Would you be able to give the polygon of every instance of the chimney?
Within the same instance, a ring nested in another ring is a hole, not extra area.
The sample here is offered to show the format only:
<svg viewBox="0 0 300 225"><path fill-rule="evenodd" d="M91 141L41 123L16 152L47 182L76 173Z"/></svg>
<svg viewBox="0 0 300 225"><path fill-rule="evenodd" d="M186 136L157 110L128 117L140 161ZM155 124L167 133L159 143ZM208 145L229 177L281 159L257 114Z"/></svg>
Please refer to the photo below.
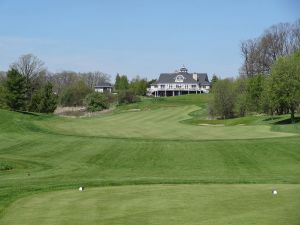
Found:
<svg viewBox="0 0 300 225"><path fill-rule="evenodd" d="M198 77L197 73L193 73L193 79L197 81L198 81Z"/></svg>

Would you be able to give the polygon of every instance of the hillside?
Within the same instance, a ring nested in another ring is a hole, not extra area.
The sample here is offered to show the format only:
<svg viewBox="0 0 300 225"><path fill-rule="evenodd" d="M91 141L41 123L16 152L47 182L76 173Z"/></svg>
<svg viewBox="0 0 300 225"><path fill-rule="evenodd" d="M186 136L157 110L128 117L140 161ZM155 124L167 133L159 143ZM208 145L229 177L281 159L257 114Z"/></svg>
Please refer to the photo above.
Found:
<svg viewBox="0 0 300 225"><path fill-rule="evenodd" d="M297 210L300 206L300 171L299 124L293 125L284 124L286 116L278 117L273 120L268 117L260 116L222 121L207 120L206 105L209 95L189 95L157 100L145 99L139 103L120 107L111 114L87 118L67 118L38 114L24 114L0 110L0 224L131 224L251 224L292 224L297 225L300 220ZM276 188L280 191L277 197L271 195L272 188ZM79 186L85 186L86 190L83 194L77 191Z"/></svg>

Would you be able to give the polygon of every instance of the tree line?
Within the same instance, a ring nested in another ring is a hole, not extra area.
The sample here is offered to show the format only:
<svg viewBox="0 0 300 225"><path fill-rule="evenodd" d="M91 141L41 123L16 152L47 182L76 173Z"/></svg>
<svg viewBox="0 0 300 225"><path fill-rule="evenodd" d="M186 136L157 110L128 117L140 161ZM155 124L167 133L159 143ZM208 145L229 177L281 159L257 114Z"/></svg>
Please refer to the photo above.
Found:
<svg viewBox="0 0 300 225"><path fill-rule="evenodd" d="M293 23L282 23L272 26L263 33L260 37L241 42L241 52L243 59L243 64L240 70L240 75L238 78L218 79L215 75L212 80L212 88L213 98L209 105L209 113L212 117L216 117L224 119L240 116L240 117L250 113L262 113L272 115L276 114L278 115L291 113L291 122L295 123L295 112L300 112L300 19Z"/></svg>
<svg viewBox="0 0 300 225"><path fill-rule="evenodd" d="M257 74L270 74L271 70L271 67L277 59L293 54L296 50L300 48L300 19L295 22L291 24L289 23L282 23L274 25L269 28L259 37L247 40L241 42L241 52L243 59L243 64L240 73L247 76L254 76Z"/></svg>
<svg viewBox="0 0 300 225"><path fill-rule="evenodd" d="M52 73L46 70L44 62L37 57L31 54L20 56L18 60L11 64L8 72L0 72L0 108L5 108L17 111L26 111L47 113L51 113L56 109L57 105L64 106L86 106L88 110L92 111L101 110L109 107L110 104L115 103L119 104L128 103L139 101L139 96L145 95L148 83L147 80L138 76L130 81L125 74L121 76L117 73L115 88L114 87L115 95L108 93L95 93L94 87L101 84L110 82L111 76L105 73L98 71L93 72L79 73L71 71L64 71L57 73Z"/></svg>

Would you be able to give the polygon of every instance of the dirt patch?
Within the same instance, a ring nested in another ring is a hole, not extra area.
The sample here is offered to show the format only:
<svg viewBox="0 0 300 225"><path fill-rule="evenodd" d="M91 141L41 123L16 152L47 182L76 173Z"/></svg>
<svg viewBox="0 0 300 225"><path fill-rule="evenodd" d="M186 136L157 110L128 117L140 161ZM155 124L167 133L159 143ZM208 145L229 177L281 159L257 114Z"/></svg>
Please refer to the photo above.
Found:
<svg viewBox="0 0 300 225"><path fill-rule="evenodd" d="M138 112L142 110L140 109L130 109L126 111L130 112Z"/></svg>
<svg viewBox="0 0 300 225"><path fill-rule="evenodd" d="M202 126L217 126L222 127L226 125L222 124L206 124L202 123L197 125Z"/></svg>
<svg viewBox="0 0 300 225"><path fill-rule="evenodd" d="M54 114L65 117L77 118L80 117L90 117L99 115L112 113L113 109L108 109L100 111L94 112L88 112L85 107L59 107L55 110Z"/></svg>

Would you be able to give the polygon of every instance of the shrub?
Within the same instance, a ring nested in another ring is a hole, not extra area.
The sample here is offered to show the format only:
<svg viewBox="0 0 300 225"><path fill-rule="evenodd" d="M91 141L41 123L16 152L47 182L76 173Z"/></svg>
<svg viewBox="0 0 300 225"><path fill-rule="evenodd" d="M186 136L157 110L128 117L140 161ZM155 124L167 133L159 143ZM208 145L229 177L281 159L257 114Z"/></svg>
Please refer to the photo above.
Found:
<svg viewBox="0 0 300 225"><path fill-rule="evenodd" d="M6 162L0 162L0 171L5 171L14 169L12 168L14 167L10 164Z"/></svg>
<svg viewBox="0 0 300 225"><path fill-rule="evenodd" d="M87 95L93 91L93 90L86 85L83 81L77 81L69 87L65 89L62 93L60 97L60 104L63 106L80 106L84 105L84 100Z"/></svg>
<svg viewBox="0 0 300 225"><path fill-rule="evenodd" d="M52 113L54 112L57 106L57 95L53 93L53 87L51 83L49 81L41 90L37 91L33 94L31 102L29 106L29 110L33 112Z"/></svg>
<svg viewBox="0 0 300 225"><path fill-rule="evenodd" d="M210 111L212 114L211 116L217 115L224 119L230 118L234 116L234 111L236 95L234 91L234 83L232 80L226 79L224 80L218 80L218 82L216 82L212 91L213 95L213 99L210 105Z"/></svg>
<svg viewBox="0 0 300 225"><path fill-rule="evenodd" d="M118 95L118 103L121 104L126 104L133 103L141 101L140 97L136 95L135 95L134 91L130 90L126 90L124 91L120 91Z"/></svg>
<svg viewBox="0 0 300 225"><path fill-rule="evenodd" d="M99 111L106 109L108 109L113 100L113 98L111 94L107 93L104 93L94 92L87 95L84 101L85 103L85 105L88 111L92 112Z"/></svg>

